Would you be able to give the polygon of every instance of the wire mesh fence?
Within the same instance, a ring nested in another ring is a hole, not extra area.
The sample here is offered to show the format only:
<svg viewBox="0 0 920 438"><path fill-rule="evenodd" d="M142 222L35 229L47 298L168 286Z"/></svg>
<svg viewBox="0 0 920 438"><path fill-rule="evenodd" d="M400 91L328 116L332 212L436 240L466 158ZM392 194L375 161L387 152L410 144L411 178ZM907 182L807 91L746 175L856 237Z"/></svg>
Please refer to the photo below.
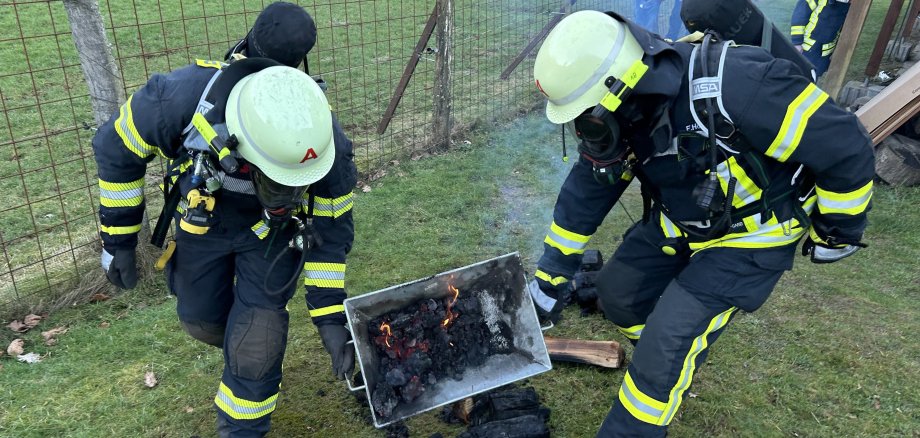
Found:
<svg viewBox="0 0 920 438"><path fill-rule="evenodd" d="M95 125L90 96L63 1L35 0L0 1L0 221L0 318L28 308L50 308L71 296L80 280L103 275L98 269L98 190L91 142ZM323 0L297 2L312 14L318 27L318 43L308 56L309 73L322 76L329 85L327 96L346 133L354 140L356 157L362 175L372 175L392 160L425 150L433 144L432 130L437 51L436 36L424 37L437 0ZM534 50L527 52L528 43L537 42L555 16L579 9L616 10L631 17L634 0L453 0L454 32L448 42L453 53L451 84L454 132L470 128L480 123L489 124L533 107L540 99L530 83ZM103 0L97 5L118 71L113 71L127 96L154 74L170 71L199 59L222 60L227 49L245 35L268 0ZM148 217L156 218L163 199L156 186L162 175L162 164L150 163L146 190ZM87 3L95 0L68 0Z"/></svg>

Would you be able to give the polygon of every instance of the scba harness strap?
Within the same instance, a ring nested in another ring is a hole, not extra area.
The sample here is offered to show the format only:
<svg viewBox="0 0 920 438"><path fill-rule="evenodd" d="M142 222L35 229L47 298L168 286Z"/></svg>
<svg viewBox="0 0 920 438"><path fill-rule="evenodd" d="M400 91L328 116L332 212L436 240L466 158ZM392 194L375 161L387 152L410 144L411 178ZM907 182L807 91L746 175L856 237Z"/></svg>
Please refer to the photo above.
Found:
<svg viewBox="0 0 920 438"><path fill-rule="evenodd" d="M719 163L713 163L713 170L719 164L728 162L731 157L736 157L735 162L743 162L753 171L751 177L762 192L760 200L738 207L731 206L737 183L729 165L725 165L729 172L725 188L725 206L719 215L704 223L687 224L675 220L673 225L689 236L707 240L720 238L727 234L748 231L743 220L760 214L762 225L773 217L775 212L792 212L781 214L796 219L804 227L809 226L810 222L807 214L799 201L808 196L800 197L802 190L811 191L814 181L802 165L793 171L787 166L782 166L772 174L768 173L762 154L751 148L746 137L735 125L723 102L723 81L726 58L730 48L737 47L733 41L725 41L713 46L706 44L696 45L692 51L688 70L690 105L690 113L704 137L711 139L709 147L722 149L729 158ZM651 200L655 200L665 214L669 210L651 190L643 190L644 210L643 217L646 222L651 216ZM716 75L707 75L713 69ZM708 33L705 38L714 38ZM702 50L708 50L705 57ZM697 69L703 74L697 76ZM703 66L704 59L709 65Z"/></svg>

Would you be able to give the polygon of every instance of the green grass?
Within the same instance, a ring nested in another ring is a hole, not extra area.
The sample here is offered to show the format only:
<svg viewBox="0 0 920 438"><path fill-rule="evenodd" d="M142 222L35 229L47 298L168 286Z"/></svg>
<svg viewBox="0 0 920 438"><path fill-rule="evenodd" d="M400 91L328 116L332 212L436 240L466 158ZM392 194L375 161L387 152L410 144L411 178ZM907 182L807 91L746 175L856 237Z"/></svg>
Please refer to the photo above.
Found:
<svg viewBox="0 0 920 438"><path fill-rule="evenodd" d="M920 429L920 394L918 322L920 296L920 237L914 232L920 221L913 208L920 200L920 190L879 188L866 239L871 247L842 262L820 266L799 258L795 270L785 276L766 305L756 313L739 315L713 348L691 391L699 396L686 399L670 431L674 437L799 436L915 436ZM0 435L22 437L65 436L213 436L212 399L223 364L218 350L196 343L182 333L160 278L153 278L137 290L105 302L57 313L26 337L28 350L48 355L42 364L28 365L0 358ZM390 166L387 176L371 183L371 192L356 194L356 240L349 261L349 295L361 294L514 251L520 251L530 273L540 253L555 197L570 165L560 161L559 132L537 113L512 122L498 123L490 132L474 131L454 152ZM329 371L329 361L299 297L291 303L292 323L281 400L273 419L273 437L322 436L385 437L368 423L369 410L355 401ZM623 371L556 363L552 371L529 380L552 410L551 425L557 437L592 437L614 399ZM609 323L596 316L579 318L577 309L569 307L553 335L586 339L612 339L625 343ZM618 205L591 242L609 258L630 222ZM441 423L432 412L407 421L413 437L436 432L454 437L461 429ZM43 347L38 331L64 324L72 328L55 347ZM638 192L631 189L623 200L633 218L640 214ZM143 373L148 370L156 372L161 384L153 389L143 389ZM11 332L2 331L0 344L12 340Z"/></svg>

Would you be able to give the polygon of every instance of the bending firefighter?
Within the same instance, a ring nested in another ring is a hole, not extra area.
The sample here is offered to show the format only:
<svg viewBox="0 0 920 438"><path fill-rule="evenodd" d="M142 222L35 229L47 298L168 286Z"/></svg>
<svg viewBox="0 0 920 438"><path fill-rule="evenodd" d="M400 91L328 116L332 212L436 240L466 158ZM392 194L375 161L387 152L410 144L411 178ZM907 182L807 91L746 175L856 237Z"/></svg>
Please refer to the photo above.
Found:
<svg viewBox="0 0 920 438"><path fill-rule="evenodd" d="M709 349L739 309L752 313L764 303L785 271L792 269L796 243L804 237L803 251L816 263L834 262L860 249L872 192L873 154L867 134L854 116L838 107L793 64L757 47L738 46L706 36L700 44L668 43L612 13L584 11L567 16L548 36L536 58L534 72L537 87L548 99L546 111L549 121L564 125L578 138L580 157L565 180L555 206L554 216L530 291L543 317L558 318L566 290L590 238L633 179L639 180L645 205L644 218L625 233L623 242L595 280L603 312L637 348L599 436L664 436Z"/></svg>
<svg viewBox="0 0 920 438"><path fill-rule="evenodd" d="M183 328L195 339L223 349L224 368L215 399L219 436L264 436L278 399L289 321L286 305L294 294L301 270L305 275L306 301L313 321L331 357L335 376L350 375L355 364L343 313L345 261L353 241L352 194L356 176L351 143L331 113L323 92L307 74L295 68L315 42L314 22L302 8L288 3L273 3L260 15L250 36L261 38L264 58L239 58L229 64L203 60L164 75L154 75L98 132L93 141L99 176L101 236L103 241L102 263L109 279L119 287L132 289L136 283L135 252L145 204L143 191L146 165L158 155L166 158L167 167L163 185L167 203L153 238L162 240L171 218L176 220L175 240L169 243L158 265L166 270L168 288L177 298L177 312Z"/></svg>

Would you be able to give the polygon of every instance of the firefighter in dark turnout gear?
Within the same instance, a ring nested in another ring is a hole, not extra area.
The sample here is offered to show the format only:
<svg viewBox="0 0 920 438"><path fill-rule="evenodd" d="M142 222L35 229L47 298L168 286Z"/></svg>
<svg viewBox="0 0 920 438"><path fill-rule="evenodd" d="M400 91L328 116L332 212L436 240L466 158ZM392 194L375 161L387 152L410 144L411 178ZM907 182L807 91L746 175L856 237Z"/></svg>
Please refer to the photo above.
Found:
<svg viewBox="0 0 920 438"><path fill-rule="evenodd" d="M228 64L203 60L166 74L153 75L98 132L93 141L100 183L100 215L104 270L118 287L133 288L136 276L135 253L145 205L144 190L146 165L158 155L167 158L166 192L180 196L180 204L164 216L176 215L175 241L169 243L159 263L165 267L169 291L177 296L177 311L182 327L195 339L223 349L225 364L215 400L219 436L261 436L268 432L278 396L289 321L286 305L296 291L296 280L303 271L309 313L332 360L334 374L340 377L352 373L354 362L343 311L345 262L353 241L352 192L357 178L351 143L331 113L328 102L317 84L305 73L267 58L248 58ZM297 56L287 60L297 66Z"/></svg>
<svg viewBox="0 0 920 438"><path fill-rule="evenodd" d="M815 67L816 75L820 76L828 69L831 57L833 53L848 12L850 4L849 0L798 0L791 16L791 41Z"/></svg>
<svg viewBox="0 0 920 438"><path fill-rule="evenodd" d="M633 179L639 179L647 207L643 221L634 225L596 279L599 299L606 317L637 347L609 414L597 436L664 436L709 348L739 309L752 312L763 304L784 272L792 268L796 242L805 237L804 249L814 262L831 262L850 255L860 247L871 197L874 168L870 139L855 117L837 106L790 62L772 57L766 50L706 38L702 44L668 43L612 13L585 11L568 16L548 35L536 58L534 72L537 87L548 99L546 114L552 123L564 123L578 137L580 155L562 187L530 291L543 316L557 317L565 292L591 236Z"/></svg>

